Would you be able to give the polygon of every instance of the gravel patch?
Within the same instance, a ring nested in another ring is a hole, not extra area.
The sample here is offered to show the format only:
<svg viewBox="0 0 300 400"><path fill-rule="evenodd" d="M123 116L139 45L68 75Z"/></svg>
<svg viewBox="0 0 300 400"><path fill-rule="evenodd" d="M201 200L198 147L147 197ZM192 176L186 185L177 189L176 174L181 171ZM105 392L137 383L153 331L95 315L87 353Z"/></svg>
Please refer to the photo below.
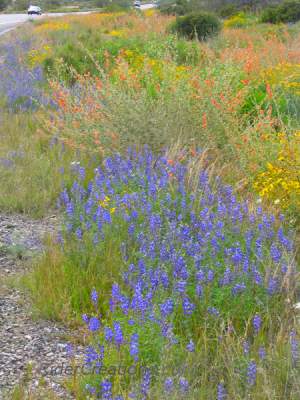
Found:
<svg viewBox="0 0 300 400"><path fill-rule="evenodd" d="M26 380L26 386L32 395L42 384L43 390L50 390L57 398L70 399L74 398L63 388L63 382L70 374L70 368L71 362L68 352L67 345L73 339L74 333L62 326L49 321L35 321L32 316L29 302L24 295L16 289L8 287L5 283L6 277L17 276L25 272L29 265L28 260L43 250L43 237L47 234L54 234L57 223L55 216L39 221L31 220L22 216L0 215L0 400L8 400L10 391L19 383ZM83 349L79 346L76 350L76 357L80 358L80 354ZM43 396L38 398L48 398Z"/></svg>

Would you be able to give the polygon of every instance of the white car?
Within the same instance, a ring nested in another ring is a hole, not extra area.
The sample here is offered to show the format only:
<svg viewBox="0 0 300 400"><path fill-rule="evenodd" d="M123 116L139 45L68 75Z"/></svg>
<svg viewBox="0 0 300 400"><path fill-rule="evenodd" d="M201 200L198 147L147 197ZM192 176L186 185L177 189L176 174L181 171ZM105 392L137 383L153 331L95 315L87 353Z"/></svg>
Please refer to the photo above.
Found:
<svg viewBox="0 0 300 400"><path fill-rule="evenodd" d="M141 8L141 2L139 0L135 0L137 1L134 1L134 8L139 9Z"/></svg>
<svg viewBox="0 0 300 400"><path fill-rule="evenodd" d="M36 6L30 5L27 12L28 12L28 15L41 15L42 13L42 11L40 7Z"/></svg>

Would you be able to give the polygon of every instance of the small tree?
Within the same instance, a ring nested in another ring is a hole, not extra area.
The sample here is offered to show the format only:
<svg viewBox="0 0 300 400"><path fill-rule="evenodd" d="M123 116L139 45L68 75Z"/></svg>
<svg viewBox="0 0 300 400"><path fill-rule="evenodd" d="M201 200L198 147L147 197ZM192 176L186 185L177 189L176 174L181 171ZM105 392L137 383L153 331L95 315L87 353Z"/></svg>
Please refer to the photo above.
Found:
<svg viewBox="0 0 300 400"><path fill-rule="evenodd" d="M8 5L7 0L0 0L0 11L3 11L7 6Z"/></svg>
<svg viewBox="0 0 300 400"><path fill-rule="evenodd" d="M221 29L221 24L218 18L213 14L202 12L195 13L191 13L185 16L177 18L176 22L172 25L171 30L176 33L189 39L205 40L209 37L213 36L219 33Z"/></svg>
<svg viewBox="0 0 300 400"><path fill-rule="evenodd" d="M224 6L218 11L219 16L223 18L227 18L237 14L239 11L238 7L234 4L228 4Z"/></svg>
<svg viewBox="0 0 300 400"><path fill-rule="evenodd" d="M27 0L15 0L12 4L12 8L17 11L23 11L27 9L29 5L29 1Z"/></svg>
<svg viewBox="0 0 300 400"><path fill-rule="evenodd" d="M296 22L300 20L300 0L285 0L282 4L275 6L266 8L262 14L261 21L267 23L281 23Z"/></svg>

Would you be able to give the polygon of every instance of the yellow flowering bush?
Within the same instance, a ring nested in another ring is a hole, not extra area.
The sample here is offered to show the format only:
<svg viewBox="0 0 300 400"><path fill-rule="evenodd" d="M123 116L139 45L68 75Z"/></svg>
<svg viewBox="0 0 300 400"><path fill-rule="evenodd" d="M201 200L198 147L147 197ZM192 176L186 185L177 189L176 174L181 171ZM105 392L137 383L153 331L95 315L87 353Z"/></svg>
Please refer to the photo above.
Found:
<svg viewBox="0 0 300 400"><path fill-rule="evenodd" d="M50 21L48 22L42 23L35 27L35 31L38 32L61 31L59 30L69 30L70 28L70 27L69 23L61 21Z"/></svg>
<svg viewBox="0 0 300 400"><path fill-rule="evenodd" d="M231 17L224 22L224 27L227 28L237 28L247 26L249 22L246 17L242 12Z"/></svg>
<svg viewBox="0 0 300 400"><path fill-rule="evenodd" d="M284 133L279 134L276 140L279 142L279 150L277 156L277 160L273 162L268 162L266 166L266 170L257 176L254 183L254 188L258 193L260 197L279 205L283 208L295 208L300 210L300 131L291 135L283 134Z"/></svg>
<svg viewBox="0 0 300 400"><path fill-rule="evenodd" d="M129 76L135 76L141 79L146 77L150 78L154 78L160 81L163 77L163 64L162 60L153 59L137 52L129 49L125 49L120 52L120 54L117 67L113 72L114 75L119 75L124 69L124 61L128 66L127 72Z"/></svg>
<svg viewBox="0 0 300 400"><path fill-rule="evenodd" d="M27 62L30 68L34 68L36 66L41 64L45 59L51 55L51 51L52 51L51 47L47 45L44 45L42 48L38 49L33 49L27 53Z"/></svg>
<svg viewBox="0 0 300 400"><path fill-rule="evenodd" d="M149 9L144 11L144 15L147 17L151 17L155 15L156 14L156 10L154 9Z"/></svg>
<svg viewBox="0 0 300 400"><path fill-rule="evenodd" d="M65 16L63 20L69 22L67 23L75 24L79 24L90 28L93 29L101 27L104 23L109 25L109 22L114 22L118 20L118 18L126 15L126 13L122 12L118 12L114 13L95 13L84 15L73 15Z"/></svg>
<svg viewBox="0 0 300 400"><path fill-rule="evenodd" d="M273 67L264 70L262 74L265 81L272 85L281 87L283 90L291 91L295 94L300 95L300 64L281 63Z"/></svg>
<svg viewBox="0 0 300 400"><path fill-rule="evenodd" d="M115 37L125 38L126 36L126 32L123 30L111 30L113 31L109 32L109 35Z"/></svg>

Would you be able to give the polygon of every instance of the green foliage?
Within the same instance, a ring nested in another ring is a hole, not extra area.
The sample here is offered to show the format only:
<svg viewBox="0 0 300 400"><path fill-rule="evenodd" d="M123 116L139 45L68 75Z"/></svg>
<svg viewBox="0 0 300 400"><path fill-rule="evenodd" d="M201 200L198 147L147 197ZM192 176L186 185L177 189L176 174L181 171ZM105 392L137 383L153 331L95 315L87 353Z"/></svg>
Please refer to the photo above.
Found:
<svg viewBox="0 0 300 400"><path fill-rule="evenodd" d="M23 11L27 10L28 6L28 1L26 0L17 0L11 4L11 8L16 11Z"/></svg>
<svg viewBox="0 0 300 400"><path fill-rule="evenodd" d="M182 16L192 11L193 9L193 4L191 1L183 0L177 0L175 3L171 2L164 3L160 3L160 6L159 8L162 14L173 15Z"/></svg>
<svg viewBox="0 0 300 400"><path fill-rule="evenodd" d="M261 22L266 23L274 23L272 24L281 23L287 23L291 22L292 23L296 22L300 20L300 0L286 0L285 2L277 6L272 6L265 9L262 14L261 18Z"/></svg>
<svg viewBox="0 0 300 400"><path fill-rule="evenodd" d="M101 281L101 313L104 317L108 308L108 302L111 286L114 281L122 270L123 263L120 252L120 245L122 237L122 232L118 235L115 231L107 240L102 252L95 254L91 240L86 241L86 246L81 248L77 248L70 243L61 250L57 245L49 243L47 251L40 260L38 260L32 273L23 279L23 285L30 291L39 315L45 318L55 320L59 320L69 324L80 323L82 311L91 311L90 294L93 288L99 286L99 281Z"/></svg>
<svg viewBox="0 0 300 400"><path fill-rule="evenodd" d="M211 37L216 35L220 32L221 28L221 24L219 20L215 15L209 13L199 12L197 13L191 13L185 16L177 18L176 22L172 25L171 30L176 33L188 39L197 39L203 41Z"/></svg>
<svg viewBox="0 0 300 400"><path fill-rule="evenodd" d="M237 14L239 11L238 7L234 4L227 4L220 8L220 10L218 10L218 14L223 18L227 18Z"/></svg>
<svg viewBox="0 0 300 400"><path fill-rule="evenodd" d="M0 11L4 10L7 6L8 4L7 0L0 0Z"/></svg>
<svg viewBox="0 0 300 400"><path fill-rule="evenodd" d="M62 178L61 169L69 167L70 163L74 161L74 154L49 139L39 135L39 126L31 115L25 115L1 114L0 138L1 142L0 153L0 209L4 211L11 212L25 213L35 217L40 217L48 214L50 210L54 208L57 198L61 188ZM79 158L83 161L85 160L83 153ZM67 180L72 177L65 177Z"/></svg>
<svg viewBox="0 0 300 400"><path fill-rule="evenodd" d="M272 117L273 117L285 124L295 127L299 126L300 122L300 103L299 96L293 93L287 92L280 88L274 89L272 99L268 96L265 83L262 83L251 88L240 110L241 114L247 115L247 123L253 123L258 117L260 111L262 110L267 111L271 106L272 112Z"/></svg>
<svg viewBox="0 0 300 400"><path fill-rule="evenodd" d="M124 11L124 9L129 9L132 4L133 3L129 0L112 0L114 1L106 0L95 0L95 6L98 7L102 8L106 11L109 12L113 12Z"/></svg>

